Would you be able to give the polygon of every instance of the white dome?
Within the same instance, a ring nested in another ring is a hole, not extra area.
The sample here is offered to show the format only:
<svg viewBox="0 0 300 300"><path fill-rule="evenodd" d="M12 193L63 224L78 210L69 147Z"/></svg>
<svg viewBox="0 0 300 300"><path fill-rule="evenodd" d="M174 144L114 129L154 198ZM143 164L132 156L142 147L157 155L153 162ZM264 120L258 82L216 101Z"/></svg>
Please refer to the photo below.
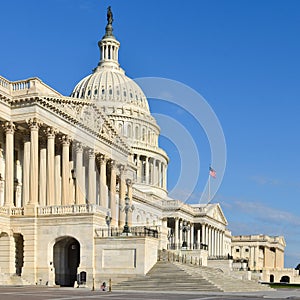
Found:
<svg viewBox="0 0 300 300"><path fill-rule="evenodd" d="M146 112L150 114L148 102L141 88L131 79L125 75L124 71L120 68L113 68L109 66L104 66L100 65L95 69L94 73L83 78L75 87L70 97L102 101L101 106L106 106L106 104L110 106L122 106L127 103L138 107Z"/></svg>

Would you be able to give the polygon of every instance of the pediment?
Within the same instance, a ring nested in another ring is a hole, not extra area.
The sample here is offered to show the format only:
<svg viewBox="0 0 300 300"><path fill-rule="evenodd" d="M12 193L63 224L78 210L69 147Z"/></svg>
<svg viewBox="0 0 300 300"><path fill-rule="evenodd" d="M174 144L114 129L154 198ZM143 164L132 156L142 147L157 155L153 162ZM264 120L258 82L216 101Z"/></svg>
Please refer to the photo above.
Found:
<svg viewBox="0 0 300 300"><path fill-rule="evenodd" d="M43 99L47 101L47 106L50 110L54 111L65 119L71 121L75 125L83 128L88 131L92 133L99 138L108 141L118 147L127 151L130 151L130 148L127 144L119 134L110 120L102 110L95 104L91 102L85 100L83 101L75 99L65 98L56 98L48 97Z"/></svg>
<svg viewBox="0 0 300 300"><path fill-rule="evenodd" d="M207 213L207 215L217 221L226 225L228 224L227 220L224 215L220 205L217 203L218 204L213 204L210 208Z"/></svg>

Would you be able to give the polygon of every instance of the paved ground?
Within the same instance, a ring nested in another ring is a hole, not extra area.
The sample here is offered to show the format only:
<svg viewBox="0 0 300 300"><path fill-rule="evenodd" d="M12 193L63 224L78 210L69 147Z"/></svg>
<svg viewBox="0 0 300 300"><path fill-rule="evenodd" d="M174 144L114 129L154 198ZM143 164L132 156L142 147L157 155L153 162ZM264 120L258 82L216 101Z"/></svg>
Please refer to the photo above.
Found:
<svg viewBox="0 0 300 300"><path fill-rule="evenodd" d="M94 291L82 288L77 289L69 288L30 287L0 287L0 300L44 300L49 299L63 300L82 299L86 300L93 299L106 299L119 300L130 299L137 300L141 299L152 300L160 299L171 300L242 300L249 299L253 300L264 299L300 299L300 290L293 289L289 289L267 292L243 293L197 293L189 292L191 293L169 292L165 293L159 292L140 292L128 291L124 292L120 291L104 292L98 290Z"/></svg>

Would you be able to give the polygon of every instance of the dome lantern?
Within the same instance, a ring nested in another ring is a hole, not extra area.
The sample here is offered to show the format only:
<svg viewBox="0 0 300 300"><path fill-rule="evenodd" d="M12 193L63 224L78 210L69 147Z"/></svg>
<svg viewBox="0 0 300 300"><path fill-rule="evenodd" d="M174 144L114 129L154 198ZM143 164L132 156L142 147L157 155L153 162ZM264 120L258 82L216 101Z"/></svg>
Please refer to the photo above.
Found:
<svg viewBox="0 0 300 300"><path fill-rule="evenodd" d="M98 63L98 67L93 71L97 71L100 68L104 66L109 66L113 68L118 68L119 66L118 57L118 53L120 45L120 43L118 42L113 34L113 29L112 25L113 21L113 16L110 5L107 10L107 24L105 30L105 34L102 39L98 42L98 45L100 49L100 62Z"/></svg>

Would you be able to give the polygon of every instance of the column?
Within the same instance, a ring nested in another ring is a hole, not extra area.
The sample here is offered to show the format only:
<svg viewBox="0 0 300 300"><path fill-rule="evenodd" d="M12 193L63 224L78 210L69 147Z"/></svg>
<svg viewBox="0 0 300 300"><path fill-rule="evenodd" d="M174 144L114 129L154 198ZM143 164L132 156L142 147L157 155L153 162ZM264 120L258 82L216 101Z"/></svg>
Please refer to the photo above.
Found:
<svg viewBox="0 0 300 300"><path fill-rule="evenodd" d="M106 207L108 208L107 198L106 189L106 181L107 183L106 176L106 169L107 157L106 159L105 155L100 155L99 159L100 165L100 202L100 206Z"/></svg>
<svg viewBox="0 0 300 300"><path fill-rule="evenodd" d="M132 181L129 179L126 180L127 190L127 194L130 200L130 205L131 207L133 203L132 198L133 197L132 190ZM128 214L128 226L131 227L132 225L132 210L130 210Z"/></svg>
<svg viewBox="0 0 300 300"><path fill-rule="evenodd" d="M111 224L112 226L116 226L117 225L116 206L116 165L114 160L111 160L110 163L110 193L109 191L110 197L110 203L111 215L112 219Z"/></svg>
<svg viewBox="0 0 300 300"><path fill-rule="evenodd" d="M205 242L203 242L207 245L209 245L209 235L208 226L209 225L205 224Z"/></svg>
<svg viewBox="0 0 300 300"><path fill-rule="evenodd" d="M259 268L259 246L255 246L254 251L254 270L258 270Z"/></svg>
<svg viewBox="0 0 300 300"><path fill-rule="evenodd" d="M119 226L122 227L125 225L125 212L123 211L125 204L126 189L125 174L125 167L122 165L120 165L119 168L120 175L119 176Z"/></svg>
<svg viewBox="0 0 300 300"><path fill-rule="evenodd" d="M194 224L191 224L190 234L191 238L190 237L191 248L193 251L194 247Z"/></svg>
<svg viewBox="0 0 300 300"><path fill-rule="evenodd" d="M62 201L61 203L61 157L60 153L56 153L55 158L55 175L54 173L55 181L55 194L54 205L61 205ZM60 150L61 149L57 150L60 151Z"/></svg>
<svg viewBox="0 0 300 300"><path fill-rule="evenodd" d="M167 186L167 178L166 165L164 164L162 164L162 188L166 190Z"/></svg>
<svg viewBox="0 0 300 300"><path fill-rule="evenodd" d="M95 164L95 155L94 150L90 149L88 154L89 156L88 182L88 203L91 204L96 204L96 183Z"/></svg>
<svg viewBox="0 0 300 300"><path fill-rule="evenodd" d="M137 154L137 183L141 183L142 182L141 179L142 176L140 175L142 174L141 171L141 164L140 155Z"/></svg>
<svg viewBox="0 0 300 300"><path fill-rule="evenodd" d="M161 187L161 179L162 181L161 176L161 161L158 161L158 179L157 186L160 187Z"/></svg>
<svg viewBox="0 0 300 300"><path fill-rule="evenodd" d="M210 227L210 238L209 236L210 240L210 249L211 247L210 252L210 256L213 256L214 252L214 240L213 229L214 228Z"/></svg>
<svg viewBox="0 0 300 300"><path fill-rule="evenodd" d="M85 204L85 199L84 195L85 187L83 184L83 148L81 143L77 142L75 146L76 160L76 188L75 186L76 192L76 197L75 201L77 205L80 205Z"/></svg>
<svg viewBox="0 0 300 300"><path fill-rule="evenodd" d="M153 172L152 177L153 175L152 179L153 177L152 182L152 183L155 187L157 184L157 171L156 164L156 160L157 159L153 158Z"/></svg>
<svg viewBox="0 0 300 300"><path fill-rule="evenodd" d="M150 158L146 157L145 162L145 183L148 184L149 184L149 159Z"/></svg>
<svg viewBox="0 0 300 300"><path fill-rule="evenodd" d="M38 165L38 146L39 148L38 140L39 142L38 132L41 122L35 118L28 120L28 124L30 128L30 137L31 135L30 150L30 198L28 204L35 205L39 204L38 203L38 179L39 181L38 172L39 172Z"/></svg>
<svg viewBox="0 0 300 300"><path fill-rule="evenodd" d="M182 229L183 221L181 221L183 220L179 221L179 249L181 249L183 241L183 233Z"/></svg>
<svg viewBox="0 0 300 300"><path fill-rule="evenodd" d="M40 147L40 164L39 183L39 204L42 206L46 206L46 188L47 172L46 168L47 156L47 152L46 145L45 141L42 141Z"/></svg>
<svg viewBox="0 0 300 300"><path fill-rule="evenodd" d="M55 153L55 136L56 132L53 127L49 127L48 129L47 127L47 205L52 206L50 205L55 205Z"/></svg>
<svg viewBox="0 0 300 300"><path fill-rule="evenodd" d="M177 250L179 247L179 220L176 216L175 221L175 249Z"/></svg>
<svg viewBox="0 0 300 300"><path fill-rule="evenodd" d="M29 194L30 174L30 140L29 135L25 135L24 137L23 164L23 189L23 206L27 205L29 201Z"/></svg>
<svg viewBox="0 0 300 300"><path fill-rule="evenodd" d="M62 205L68 205L69 203L69 154L70 138L66 135L65 135L61 137L62 147Z"/></svg>
<svg viewBox="0 0 300 300"><path fill-rule="evenodd" d="M201 232L199 228L197 231L197 249L200 249L201 245Z"/></svg>
<svg viewBox="0 0 300 300"><path fill-rule="evenodd" d="M4 206L14 206L14 136L15 126L12 122L8 121L3 126L4 129L6 134L6 141L5 162L5 189Z"/></svg>
<svg viewBox="0 0 300 300"><path fill-rule="evenodd" d="M206 228L205 224L202 224L201 227L201 242L202 244L206 244L206 243L205 237L206 239L205 235L205 230L206 230L205 226ZM200 243L200 238L199 241Z"/></svg>

